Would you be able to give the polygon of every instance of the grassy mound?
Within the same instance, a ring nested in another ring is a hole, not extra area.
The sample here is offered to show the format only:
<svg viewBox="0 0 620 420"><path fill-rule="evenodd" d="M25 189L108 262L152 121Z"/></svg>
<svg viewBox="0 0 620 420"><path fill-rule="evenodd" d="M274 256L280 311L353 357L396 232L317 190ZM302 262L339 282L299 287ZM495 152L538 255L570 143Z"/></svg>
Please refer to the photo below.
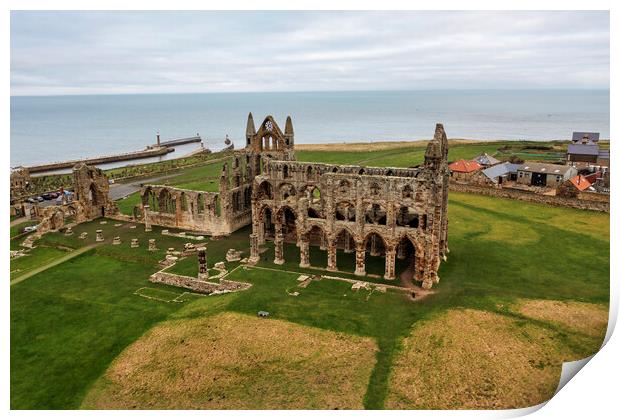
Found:
<svg viewBox="0 0 620 420"><path fill-rule="evenodd" d="M373 340L306 327L282 321L232 313L223 313L213 317L167 322L154 328L124 351L84 400L83 408L110 409L152 408L215 409L285 409L318 408L363 408L363 398L375 359L376 346Z"/></svg>
<svg viewBox="0 0 620 420"><path fill-rule="evenodd" d="M580 359L595 352L602 341L604 333L595 340L577 335L568 338L564 330L553 325L545 326L513 316L477 310L466 309L462 310L451 310L438 317L415 326L410 335L403 343L403 350L395 361L390 382L390 389L386 404L388 408L407 409L497 409L520 408L536 405L551 398L558 384L562 362ZM584 315L596 314L596 309L591 309L586 313L580 308L572 315ZM530 302L536 308L542 308L537 302ZM552 304L564 306L561 301Z"/></svg>

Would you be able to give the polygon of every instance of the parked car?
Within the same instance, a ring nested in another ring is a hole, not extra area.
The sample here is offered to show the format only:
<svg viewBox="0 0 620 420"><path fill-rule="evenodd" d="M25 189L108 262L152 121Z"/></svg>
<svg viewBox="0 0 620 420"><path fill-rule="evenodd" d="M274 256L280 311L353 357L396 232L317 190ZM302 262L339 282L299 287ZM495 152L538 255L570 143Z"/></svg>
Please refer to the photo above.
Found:
<svg viewBox="0 0 620 420"><path fill-rule="evenodd" d="M29 197L26 201L29 203L35 203L36 201L36 199L31 197Z"/></svg>
<svg viewBox="0 0 620 420"><path fill-rule="evenodd" d="M42 196L38 196L37 198L36 196L36 200L39 202L41 202L45 201L43 197Z"/></svg>
<svg viewBox="0 0 620 420"><path fill-rule="evenodd" d="M45 193L40 196L45 200L52 200L50 199L54 198L51 193Z"/></svg>
<svg viewBox="0 0 620 420"><path fill-rule="evenodd" d="M23 230L24 233L28 233L36 231L38 226L36 225L32 226L26 226Z"/></svg>

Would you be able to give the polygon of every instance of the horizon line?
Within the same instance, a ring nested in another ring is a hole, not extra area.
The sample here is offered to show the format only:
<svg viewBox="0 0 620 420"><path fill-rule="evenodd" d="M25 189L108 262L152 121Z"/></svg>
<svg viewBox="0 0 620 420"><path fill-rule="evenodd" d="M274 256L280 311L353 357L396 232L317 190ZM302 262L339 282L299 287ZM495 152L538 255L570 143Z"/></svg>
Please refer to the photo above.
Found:
<svg viewBox="0 0 620 420"><path fill-rule="evenodd" d="M254 91L220 91L202 92L198 91L194 92L129 92L107 93L83 93L49 94L10 94L10 98L19 97L48 97L71 96L102 96L147 95L188 95L211 94L265 94L296 93L343 93L366 92L410 92L433 91L563 91L605 91L610 92L610 87L542 87L510 88L417 88L395 89L354 89L332 90L276 90Z"/></svg>

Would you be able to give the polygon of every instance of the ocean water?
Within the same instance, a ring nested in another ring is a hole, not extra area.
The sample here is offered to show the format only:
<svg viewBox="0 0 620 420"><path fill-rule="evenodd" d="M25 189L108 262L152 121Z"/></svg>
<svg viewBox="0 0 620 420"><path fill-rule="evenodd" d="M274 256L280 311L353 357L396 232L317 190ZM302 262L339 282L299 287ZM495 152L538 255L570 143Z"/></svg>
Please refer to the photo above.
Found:
<svg viewBox="0 0 620 420"><path fill-rule="evenodd" d="M155 135L158 130L163 140L192 136L199 132L206 146L214 150L222 149L227 134L239 148L243 146L248 111L252 112L257 125L270 113L283 129L286 116L292 115L296 143L316 143L427 139L433 135L435 122L443 122L449 137L487 140L502 139L552 140L570 138L573 131L598 131L602 138L609 138L609 90L431 90L425 91L383 91L349 92L177 94L53 96L11 97L11 166L29 165L139 150L155 142ZM181 147L173 154L151 160L165 159L186 154L197 148L196 144Z"/></svg>

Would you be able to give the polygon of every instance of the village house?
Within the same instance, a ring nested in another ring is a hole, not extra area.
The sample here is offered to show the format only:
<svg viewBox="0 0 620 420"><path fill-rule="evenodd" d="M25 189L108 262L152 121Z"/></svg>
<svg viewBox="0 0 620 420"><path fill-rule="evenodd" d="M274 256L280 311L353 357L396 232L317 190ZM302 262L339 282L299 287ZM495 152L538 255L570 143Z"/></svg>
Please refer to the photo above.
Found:
<svg viewBox="0 0 620 420"><path fill-rule="evenodd" d="M599 133L595 133L573 132L572 144L569 144L566 158L567 162L576 163L582 163L609 167L609 150L605 149L600 149L598 142L599 142Z"/></svg>
<svg viewBox="0 0 620 420"><path fill-rule="evenodd" d="M466 182L471 180L476 172L484 168L482 165L474 160L464 160L462 159L449 164L450 179L457 181L462 181Z"/></svg>
<svg viewBox="0 0 620 420"><path fill-rule="evenodd" d="M482 153L482 154L474 158L473 160L477 162L484 167L487 168L501 163L501 161L489 155L485 152Z"/></svg>
<svg viewBox="0 0 620 420"><path fill-rule="evenodd" d="M563 182L572 178L577 175L577 170L574 166L534 162L525 162L517 171L517 183L527 185L543 187L556 187Z"/></svg>
<svg viewBox="0 0 620 420"><path fill-rule="evenodd" d="M524 165L508 162L504 162L484 169L480 172L483 183L499 186L504 184L508 181L517 181L517 171Z"/></svg>

